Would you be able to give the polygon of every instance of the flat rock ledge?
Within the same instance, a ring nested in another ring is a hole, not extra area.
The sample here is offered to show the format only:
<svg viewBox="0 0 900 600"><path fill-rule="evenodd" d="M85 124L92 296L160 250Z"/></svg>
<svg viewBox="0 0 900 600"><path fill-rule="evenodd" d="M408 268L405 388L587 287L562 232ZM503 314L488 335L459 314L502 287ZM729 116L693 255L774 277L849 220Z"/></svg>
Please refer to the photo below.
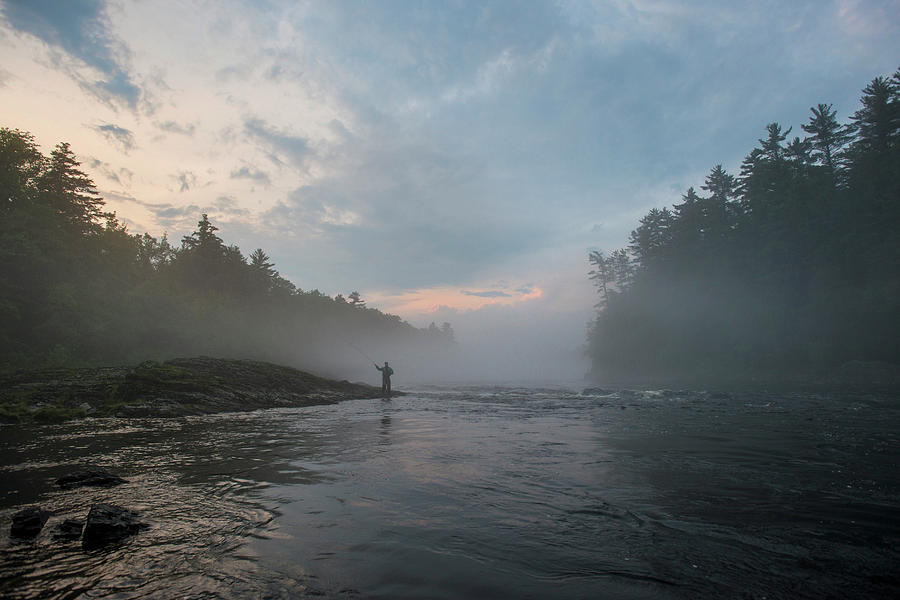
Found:
<svg viewBox="0 0 900 600"><path fill-rule="evenodd" d="M133 367L115 367L84 369L59 369L16 373L0 379L0 422L26 422L48 420L64 420L93 416L149 417L173 417L285 407L296 407L335 403L347 399L378 398L382 396L380 388L368 385L327 379L288 367L257 361L197 357L175 359L160 363L149 361ZM392 396L402 396L403 392L393 392Z"/></svg>

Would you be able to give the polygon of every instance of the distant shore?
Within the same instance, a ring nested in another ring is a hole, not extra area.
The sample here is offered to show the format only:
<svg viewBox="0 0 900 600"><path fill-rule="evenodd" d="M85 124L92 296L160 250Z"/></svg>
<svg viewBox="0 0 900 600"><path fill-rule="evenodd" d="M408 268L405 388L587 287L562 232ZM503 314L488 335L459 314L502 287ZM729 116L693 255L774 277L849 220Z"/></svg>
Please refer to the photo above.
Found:
<svg viewBox="0 0 900 600"><path fill-rule="evenodd" d="M335 403L346 399L382 397L380 388L364 384L326 379L292 368L259 361L196 357L174 359L160 363L149 361L136 366L37 370L20 372L0 377L0 423L49 422L90 417L173 417L285 407L297 407ZM403 392L392 392L396 397Z"/></svg>
<svg viewBox="0 0 900 600"><path fill-rule="evenodd" d="M701 373L675 373L651 375L644 374L590 373L585 377L588 386L641 389L654 388L724 391L784 390L789 391L900 391L900 366L885 362L854 360L828 371L800 371L789 373L771 373L747 371L740 373L713 370Z"/></svg>

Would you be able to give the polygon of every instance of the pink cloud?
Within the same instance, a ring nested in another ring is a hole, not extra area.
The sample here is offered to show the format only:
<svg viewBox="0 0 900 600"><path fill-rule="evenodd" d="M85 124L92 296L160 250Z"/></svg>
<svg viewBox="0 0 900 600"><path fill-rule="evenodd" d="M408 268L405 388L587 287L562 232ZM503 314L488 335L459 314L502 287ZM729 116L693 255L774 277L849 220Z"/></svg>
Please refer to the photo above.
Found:
<svg viewBox="0 0 900 600"><path fill-rule="evenodd" d="M488 289L447 287L441 286L410 291L395 295L369 294L369 303L389 312L403 316L434 313L440 310L449 308L459 311L474 311L489 305L514 305L540 298L544 295L543 290L536 286L523 287L515 290L505 289L501 291Z"/></svg>

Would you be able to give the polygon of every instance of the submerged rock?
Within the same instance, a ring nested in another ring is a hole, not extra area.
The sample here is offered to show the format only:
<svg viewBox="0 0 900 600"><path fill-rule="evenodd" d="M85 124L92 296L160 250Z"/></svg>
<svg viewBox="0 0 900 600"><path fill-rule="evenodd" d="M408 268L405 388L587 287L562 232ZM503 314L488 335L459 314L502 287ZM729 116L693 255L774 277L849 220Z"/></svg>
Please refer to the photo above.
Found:
<svg viewBox="0 0 900 600"><path fill-rule="evenodd" d="M98 548L108 544L117 542L136 533L149 526L139 521L137 513L119 506L99 503L91 506L82 534L82 547L86 549Z"/></svg>
<svg viewBox="0 0 900 600"><path fill-rule="evenodd" d="M99 467L90 466L83 469L57 479L55 483L64 489L70 489L83 486L95 486L110 487L124 483L127 481Z"/></svg>
<svg viewBox="0 0 900 600"><path fill-rule="evenodd" d="M40 532L49 517L50 513L39 506L30 506L15 513L12 518L10 533L12 537L23 539L30 539L36 537Z"/></svg>
<svg viewBox="0 0 900 600"><path fill-rule="evenodd" d="M84 525L83 521L75 519L67 519L57 524L53 534L53 538L70 541L80 539Z"/></svg>

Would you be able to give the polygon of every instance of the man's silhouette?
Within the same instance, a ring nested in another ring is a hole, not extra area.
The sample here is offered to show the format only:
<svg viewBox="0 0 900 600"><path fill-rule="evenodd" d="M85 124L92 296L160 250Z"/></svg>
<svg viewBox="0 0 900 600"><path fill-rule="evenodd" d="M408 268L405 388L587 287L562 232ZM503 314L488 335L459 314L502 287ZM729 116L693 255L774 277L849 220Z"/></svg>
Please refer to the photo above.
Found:
<svg viewBox="0 0 900 600"><path fill-rule="evenodd" d="M376 362L375 367L376 369L382 372L382 392L386 397L390 397L391 393L391 382L390 378L394 371L389 365L389 364L386 360L383 367L379 367Z"/></svg>

